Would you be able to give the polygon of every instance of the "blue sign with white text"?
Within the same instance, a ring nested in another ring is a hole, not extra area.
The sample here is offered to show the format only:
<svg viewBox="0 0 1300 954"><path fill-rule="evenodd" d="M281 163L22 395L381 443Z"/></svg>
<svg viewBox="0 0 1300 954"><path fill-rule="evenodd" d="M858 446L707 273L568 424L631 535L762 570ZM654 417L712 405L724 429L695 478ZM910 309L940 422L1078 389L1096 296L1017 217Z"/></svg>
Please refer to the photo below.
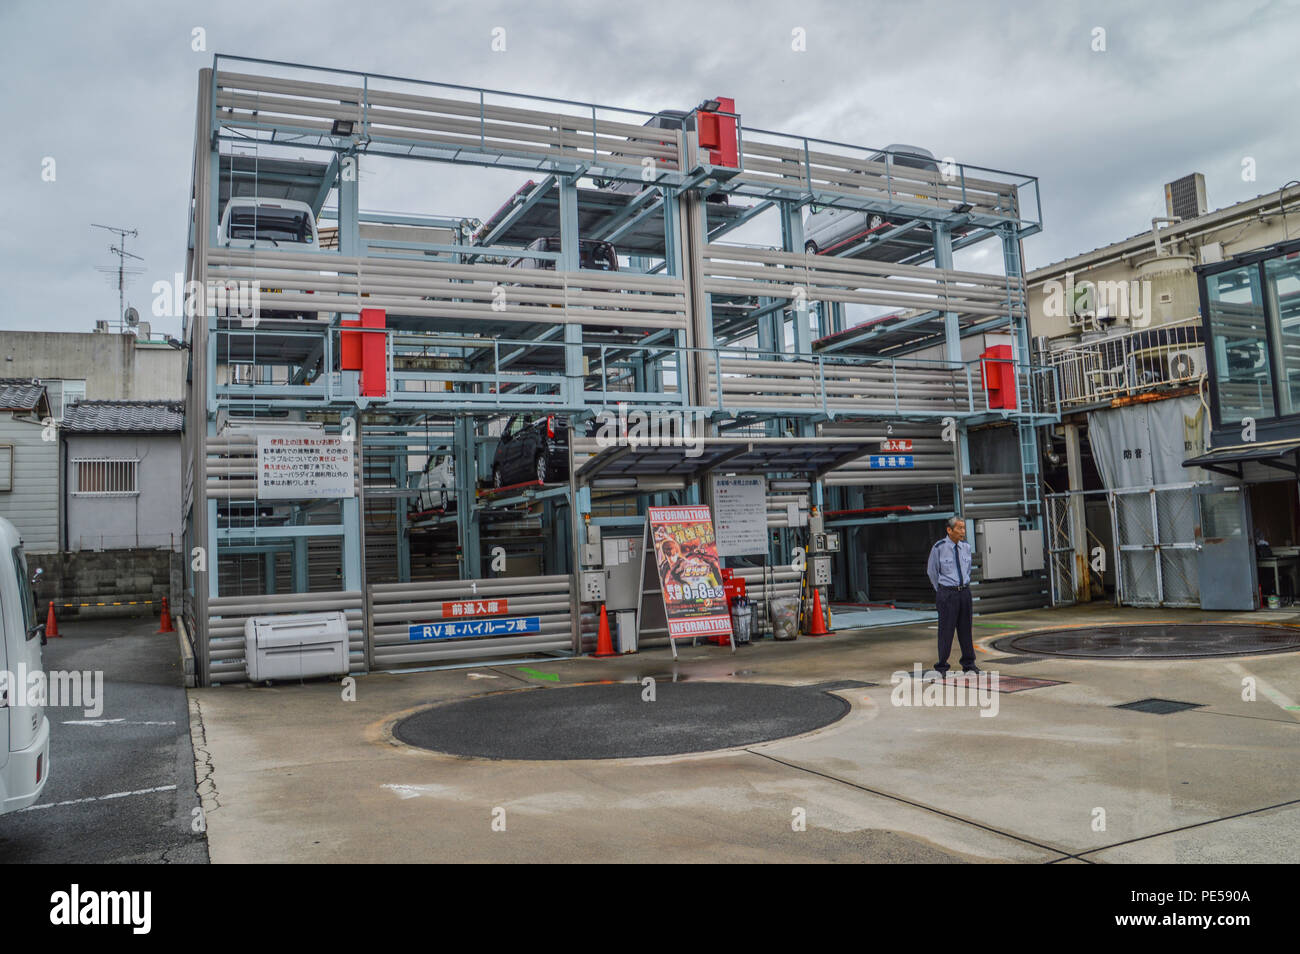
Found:
<svg viewBox="0 0 1300 954"><path fill-rule="evenodd" d="M512 618L461 619L451 621L416 624L409 627L409 641L419 641L454 638L489 636L504 636L540 632L540 617L520 617Z"/></svg>
<svg viewBox="0 0 1300 954"><path fill-rule="evenodd" d="M870 459L870 466L874 469L910 469L914 467L914 457L910 455L873 455Z"/></svg>

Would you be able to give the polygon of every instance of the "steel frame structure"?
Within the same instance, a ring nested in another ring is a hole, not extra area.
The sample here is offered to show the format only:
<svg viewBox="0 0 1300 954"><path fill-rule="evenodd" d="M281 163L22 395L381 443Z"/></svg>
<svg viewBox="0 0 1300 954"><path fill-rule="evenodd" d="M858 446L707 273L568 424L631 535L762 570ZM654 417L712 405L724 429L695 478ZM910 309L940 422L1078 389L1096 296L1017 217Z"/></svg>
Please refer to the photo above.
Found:
<svg viewBox="0 0 1300 954"><path fill-rule="evenodd" d="M934 173L879 161L879 150L748 128L736 114L738 167L713 166L694 132L646 127L649 113L498 91L219 54L199 76L186 279L198 290L184 336L190 354L184 505L192 563L185 611L205 683L228 651L209 643L217 608L238 604L220 585L222 562L240 554L266 560L257 607L270 612L300 607L311 585L310 544L337 541L337 595L350 613L368 585L395 581L367 577L367 514L393 500L396 582L411 579L411 532L455 524L459 579L483 578L483 527L524 504L571 528L539 543L553 565L573 573L580 521L604 500L607 523L630 523L667 489L605 494L579 482L480 501L476 488L484 423L512 412L564 415L575 423L621 407L699 415L709 433L814 438L828 428L954 424L958 433L949 457L954 512L961 512L960 476L969 472L968 431L992 423L1012 424L1021 438L1020 511L1028 526L1040 520L1035 426L1059 420L1053 369L1030 366L1020 240L1042 228L1036 178L953 163ZM303 500L277 516L259 506L248 440L219 434L222 415L317 421L329 431L351 426L357 438L357 496L332 506ZM372 156L505 169L539 176L477 236L466 218L364 212L358 168ZM229 196L296 190L319 212L334 195L335 247L304 251L220 248L217 221ZM899 224L834 256L804 252L802 209L811 204L879 212ZM350 332L383 335L388 387L382 396L362 394L356 374L335 365L343 325L364 307L386 311L385 329ZM408 520L409 459L416 451L452 453L456 474L456 512ZM1018 387L1014 409L989 407L979 363L963 360L962 339L995 330L1014 336ZM513 268L541 210L555 215L560 251L527 253L554 262L554 270ZM579 238L621 242L639 271L600 272L580 269ZM1003 245L1004 275L955 270L952 250L991 237ZM253 321L223 316L211 290L241 281L259 287L262 315ZM723 241L730 232L770 211L780 217L782 248L754 248ZM811 506L852 508L854 492L819 472L810 485ZM846 309L860 305L898 309L881 320L846 330ZM373 661L365 599L360 600L363 665ZM594 179L633 186L619 200L586 184ZM276 557L287 555L287 594L277 603ZM694 502L709 492L697 478L676 491ZM900 518L868 516L835 520L835 526L858 526ZM322 157L299 166L281 155L287 147ZM923 249L889 250L903 236L921 237ZM580 648L576 585L573 648Z"/></svg>

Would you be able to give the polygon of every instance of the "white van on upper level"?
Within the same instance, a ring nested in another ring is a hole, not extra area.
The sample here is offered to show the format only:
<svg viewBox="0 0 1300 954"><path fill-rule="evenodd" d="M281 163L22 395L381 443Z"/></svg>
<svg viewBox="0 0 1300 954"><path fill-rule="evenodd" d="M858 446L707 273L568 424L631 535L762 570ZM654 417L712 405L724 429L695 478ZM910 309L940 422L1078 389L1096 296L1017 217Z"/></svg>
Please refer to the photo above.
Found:
<svg viewBox="0 0 1300 954"><path fill-rule="evenodd" d="M812 205L804 222L805 252L816 255L834 253L862 240L890 224L886 215L880 212ZM898 169L903 179L901 183L890 185L895 192L905 192L912 188L925 188L917 185L907 186L909 170L919 170L924 173L940 174L937 158L928 150L914 145L893 144L870 156L870 161L884 163L890 171ZM885 180L872 174L871 187L883 190L886 184ZM917 197L933 201L934 197L918 193Z"/></svg>
<svg viewBox="0 0 1300 954"><path fill-rule="evenodd" d="M320 244L313 209L304 202L289 199L250 197L233 197L228 201L221 218L219 229L219 246L234 248L278 249L288 251L316 250Z"/></svg>
<svg viewBox="0 0 1300 954"><path fill-rule="evenodd" d="M9 521L0 518L0 680L0 814L22 809L37 801L47 781L49 770L49 725L42 698L34 697L30 689L33 673L43 673L42 646L44 626L38 623L33 593L18 532Z"/></svg>

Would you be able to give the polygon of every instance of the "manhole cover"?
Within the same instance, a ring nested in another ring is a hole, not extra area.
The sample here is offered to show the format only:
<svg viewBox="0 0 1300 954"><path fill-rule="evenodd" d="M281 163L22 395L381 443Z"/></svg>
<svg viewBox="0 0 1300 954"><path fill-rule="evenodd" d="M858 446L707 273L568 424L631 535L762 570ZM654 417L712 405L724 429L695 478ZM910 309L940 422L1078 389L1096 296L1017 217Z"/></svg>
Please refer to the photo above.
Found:
<svg viewBox="0 0 1300 954"><path fill-rule="evenodd" d="M851 708L843 698L808 688L749 683L658 682L654 702L644 701L641 684L612 684L498 693L437 706L406 718L394 727L396 737L407 744L449 754L495 759L540 760L634 758L710 751L794 736L831 724L844 716Z"/></svg>
<svg viewBox="0 0 1300 954"><path fill-rule="evenodd" d="M1188 624L1139 624L1072 628L1024 633L1001 638L992 644L994 649L1005 652L1085 658L1196 658L1262 654L1300 650L1300 630L1282 626L1250 624L1192 623Z"/></svg>

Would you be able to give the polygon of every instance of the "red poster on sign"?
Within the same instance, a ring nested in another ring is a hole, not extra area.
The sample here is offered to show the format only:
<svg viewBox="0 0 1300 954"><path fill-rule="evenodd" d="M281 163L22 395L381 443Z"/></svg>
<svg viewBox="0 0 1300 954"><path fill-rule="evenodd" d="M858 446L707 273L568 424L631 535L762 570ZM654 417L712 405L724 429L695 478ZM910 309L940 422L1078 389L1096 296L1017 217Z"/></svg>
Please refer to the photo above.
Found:
<svg viewBox="0 0 1300 954"><path fill-rule="evenodd" d="M881 453L886 453L909 452L913 450L913 443L911 439L886 439L881 441L880 447Z"/></svg>
<svg viewBox="0 0 1300 954"><path fill-rule="evenodd" d="M492 615L502 615L508 612L508 599L485 599L483 600L474 600L447 602L442 602L442 617L447 618L453 618Z"/></svg>
<svg viewBox="0 0 1300 954"><path fill-rule="evenodd" d="M650 542L655 554L669 634L673 638L722 635L731 636L731 622L726 600L710 509L706 506L651 507L648 514Z"/></svg>

